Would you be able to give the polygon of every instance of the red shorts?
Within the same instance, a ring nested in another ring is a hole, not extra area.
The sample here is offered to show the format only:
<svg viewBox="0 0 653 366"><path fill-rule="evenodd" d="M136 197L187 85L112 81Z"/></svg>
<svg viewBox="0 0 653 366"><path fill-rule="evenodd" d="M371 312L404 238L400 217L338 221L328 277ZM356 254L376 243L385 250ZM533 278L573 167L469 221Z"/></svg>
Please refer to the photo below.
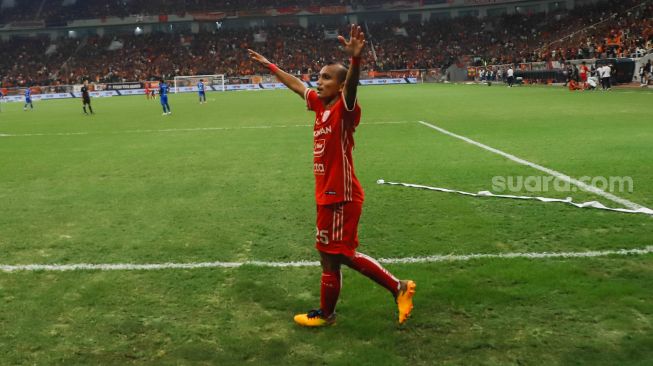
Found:
<svg viewBox="0 0 653 366"><path fill-rule="evenodd" d="M581 82L587 82L587 78L588 79L586 72L585 74L580 74L580 78Z"/></svg>
<svg viewBox="0 0 653 366"><path fill-rule="evenodd" d="M356 202L343 202L329 205L317 205L316 236L316 247L319 251L331 254L342 254L350 257L354 255L355 251L359 244L357 232L357 228L362 211L362 203Z"/></svg>

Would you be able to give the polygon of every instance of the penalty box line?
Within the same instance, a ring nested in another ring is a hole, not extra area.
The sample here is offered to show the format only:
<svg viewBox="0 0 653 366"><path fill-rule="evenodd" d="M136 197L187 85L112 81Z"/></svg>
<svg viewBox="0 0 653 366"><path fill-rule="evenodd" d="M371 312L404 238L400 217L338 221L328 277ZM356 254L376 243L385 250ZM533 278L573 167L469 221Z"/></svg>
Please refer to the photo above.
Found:
<svg viewBox="0 0 653 366"><path fill-rule="evenodd" d="M49 136L73 136L96 135L119 134L150 133L183 132L212 131L245 130L270 129L283 128L311 127L314 125L308 124L298 124L296 125L283 125L251 126L229 127L210 127L188 128L149 129L137 130L128 130L108 132L73 132L51 133L10 134L0 133L0 137L26 137ZM410 122L408 121L381 121L377 122L369 122L361 123L362 126L369 125L405 124Z"/></svg>
<svg viewBox="0 0 653 366"><path fill-rule="evenodd" d="M35 264L21 265L0 265L0 271L9 273L16 272L36 272L40 271L51 272L80 271L139 271L181 269L236 268L245 266L278 268L297 267L317 267L321 264L317 261L274 262L258 261L247 261L245 262L212 262L141 264L124 263L110 264L92 264L86 263L63 265L54 264L50 265ZM443 262L455 262L475 260L502 259L528 259L532 260L553 259L572 259L617 256L635 256L653 254L653 246L648 246L644 248L596 251L574 252L523 252L488 254L448 255L438 255L419 257L393 258L380 258L379 262L385 264L423 264Z"/></svg>
<svg viewBox="0 0 653 366"><path fill-rule="evenodd" d="M560 180L574 185L585 191L593 193L633 210L649 209L626 199L622 198L573 178L565 174L542 166L497 149L460 135L454 133L424 121L419 121L419 123L425 126L447 135L461 140L491 152L502 156L521 165L525 165L555 177Z"/></svg>

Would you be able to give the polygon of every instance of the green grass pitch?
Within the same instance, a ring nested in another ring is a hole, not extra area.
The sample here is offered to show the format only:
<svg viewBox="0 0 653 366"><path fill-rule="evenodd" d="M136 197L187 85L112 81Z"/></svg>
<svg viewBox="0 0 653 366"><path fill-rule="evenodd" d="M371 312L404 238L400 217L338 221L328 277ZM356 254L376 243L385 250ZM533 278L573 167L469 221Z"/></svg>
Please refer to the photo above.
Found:
<svg viewBox="0 0 653 366"><path fill-rule="evenodd" d="M395 275L417 281L414 316L399 328L391 295L367 279L346 268L336 326L325 329L301 329L292 323L293 314L318 306L320 270L316 267L284 268L254 267L142 271L0 272L0 364L50 365L319 365L653 365L653 254L572 259L482 259L470 261L387 265ZM161 116L160 102L138 97L94 98L95 116L83 116L79 100L36 102L34 111L23 112L21 103L2 104L0 135L0 264L169 263L315 260L311 115L300 98L288 91L209 93L209 104L199 105L194 94L171 95L172 116ZM643 248L653 245L653 217L576 208L559 204L470 197L378 185L377 178L477 192L490 189L494 176L543 176L540 172L418 124L422 120L570 176L632 177L633 192L613 192L619 197L653 208L653 92L570 93L562 88L449 85L366 86L358 90L364 118L356 133L355 166L367 197L360 226L361 252L382 259L448 254L528 252L569 252ZM588 192L546 192L540 195L584 201L597 200L612 208L620 205Z"/></svg>

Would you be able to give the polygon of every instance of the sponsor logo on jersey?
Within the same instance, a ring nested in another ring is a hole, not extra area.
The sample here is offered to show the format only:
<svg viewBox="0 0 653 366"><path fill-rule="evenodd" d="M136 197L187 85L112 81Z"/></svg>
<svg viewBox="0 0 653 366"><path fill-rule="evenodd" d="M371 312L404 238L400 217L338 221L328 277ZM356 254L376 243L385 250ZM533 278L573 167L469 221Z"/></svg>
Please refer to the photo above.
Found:
<svg viewBox="0 0 653 366"><path fill-rule="evenodd" d="M329 126L325 126L327 127L323 127L318 130L314 130L314 137L316 138L321 136L324 135L330 134L332 131L331 127Z"/></svg>
<svg viewBox="0 0 653 366"><path fill-rule="evenodd" d="M325 167L323 163L314 163L314 174L319 175L324 175L325 173Z"/></svg>
<svg viewBox="0 0 653 366"><path fill-rule="evenodd" d="M314 156L317 157L321 157L323 154L325 150L326 144L326 140L324 139L314 140Z"/></svg>

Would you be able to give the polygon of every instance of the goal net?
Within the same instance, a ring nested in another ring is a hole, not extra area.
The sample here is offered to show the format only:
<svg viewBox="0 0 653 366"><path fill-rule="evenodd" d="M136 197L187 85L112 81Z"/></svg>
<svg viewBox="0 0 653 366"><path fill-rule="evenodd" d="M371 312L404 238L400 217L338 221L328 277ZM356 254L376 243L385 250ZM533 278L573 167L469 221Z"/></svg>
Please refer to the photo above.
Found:
<svg viewBox="0 0 653 366"><path fill-rule="evenodd" d="M197 85L202 79L205 86L205 90L209 91L213 90L218 91L225 91L225 78L224 74L218 74L214 75L204 75L182 76L178 76L174 77L174 93L183 92L197 91Z"/></svg>

